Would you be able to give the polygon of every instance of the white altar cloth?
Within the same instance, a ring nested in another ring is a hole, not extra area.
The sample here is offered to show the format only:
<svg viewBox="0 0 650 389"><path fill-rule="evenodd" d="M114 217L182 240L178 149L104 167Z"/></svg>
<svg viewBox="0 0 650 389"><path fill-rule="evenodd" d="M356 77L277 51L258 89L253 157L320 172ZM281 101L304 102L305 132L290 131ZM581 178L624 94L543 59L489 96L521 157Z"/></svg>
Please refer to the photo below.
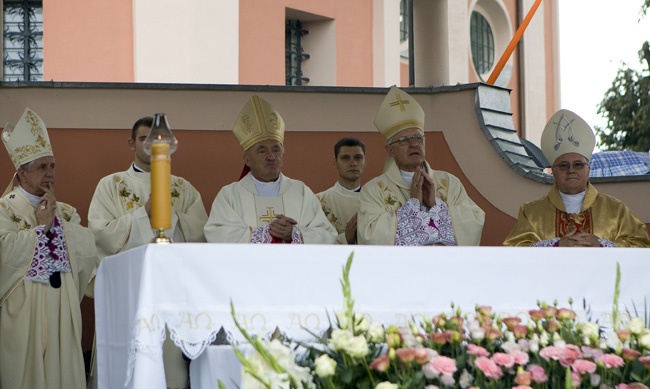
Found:
<svg viewBox="0 0 650 389"><path fill-rule="evenodd" d="M515 313L533 309L537 300L553 301L557 299L562 307L568 306L568 298L573 297L575 309L580 315L583 297L589 305L594 318L601 317L600 324L607 324L611 311L617 261L622 266L621 305L642 307L644 299L650 299L646 278L650 271L650 251L646 249L460 247L424 247L215 244L173 244L143 246L102 260L97 274L95 299L98 375L100 388L165 388L164 372L160 355L165 325L171 330L174 341L192 358L196 358L212 340L222 325L238 337L230 313L230 300L234 303L239 321L252 333L268 334L277 326L293 337L308 339L309 335L301 326L317 332L328 328L327 314L341 309L343 300L339 281L344 263L352 250L355 254L350 276L353 296L359 311L382 323L404 324L411 316L430 316L449 311L451 302L465 311L471 311L476 304L493 306L493 311Z"/></svg>

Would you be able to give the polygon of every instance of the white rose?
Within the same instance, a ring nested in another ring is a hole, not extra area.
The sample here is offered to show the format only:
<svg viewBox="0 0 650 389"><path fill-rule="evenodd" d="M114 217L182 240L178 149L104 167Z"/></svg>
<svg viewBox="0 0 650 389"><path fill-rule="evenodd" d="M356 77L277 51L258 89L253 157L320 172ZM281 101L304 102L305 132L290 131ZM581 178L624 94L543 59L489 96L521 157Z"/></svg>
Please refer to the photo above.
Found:
<svg viewBox="0 0 650 389"><path fill-rule="evenodd" d="M330 340L332 345L335 350L343 350L348 342L351 336L350 331L337 329L332 332Z"/></svg>
<svg viewBox="0 0 650 389"><path fill-rule="evenodd" d="M344 351L354 359L359 359L363 358L367 355L369 351L367 342L364 336L356 336L349 339L347 343L344 347Z"/></svg>
<svg viewBox="0 0 650 389"><path fill-rule="evenodd" d="M465 389L471 386L472 386L473 380L473 376L466 370L468 369L464 369L461 375L459 380L459 384L461 388Z"/></svg>
<svg viewBox="0 0 650 389"><path fill-rule="evenodd" d="M530 352L535 353L539 352L540 340L537 334L534 334L530 340L528 344L528 348Z"/></svg>
<svg viewBox="0 0 650 389"><path fill-rule="evenodd" d="M368 333L369 341L375 343L383 342L385 337L385 333L384 328L381 324L377 323L372 323L369 328Z"/></svg>
<svg viewBox="0 0 650 389"><path fill-rule="evenodd" d="M336 361L331 358L326 354L323 354L314 361L315 365L315 373L321 378L326 378L330 377L334 375L336 370Z"/></svg>
<svg viewBox="0 0 650 389"><path fill-rule="evenodd" d="M589 338L592 339L597 339L599 336L599 332L600 328L599 324L591 322L587 322L587 323L582 324L581 331L584 336Z"/></svg>
<svg viewBox="0 0 650 389"><path fill-rule="evenodd" d="M639 342L646 350L650 349L650 333L645 333L647 334L642 335L640 339L639 338Z"/></svg>
<svg viewBox="0 0 650 389"><path fill-rule="evenodd" d="M397 389L399 388L398 385L388 382L387 380L376 385L375 389Z"/></svg>
<svg viewBox="0 0 650 389"><path fill-rule="evenodd" d="M630 331L631 332L636 335L637 335L641 334L644 330L645 328L645 324L642 319L641 319L637 317L633 317L628 324L628 327Z"/></svg>
<svg viewBox="0 0 650 389"><path fill-rule="evenodd" d="M470 334L472 339L479 341L483 340L485 337L485 329L481 328L470 329Z"/></svg>

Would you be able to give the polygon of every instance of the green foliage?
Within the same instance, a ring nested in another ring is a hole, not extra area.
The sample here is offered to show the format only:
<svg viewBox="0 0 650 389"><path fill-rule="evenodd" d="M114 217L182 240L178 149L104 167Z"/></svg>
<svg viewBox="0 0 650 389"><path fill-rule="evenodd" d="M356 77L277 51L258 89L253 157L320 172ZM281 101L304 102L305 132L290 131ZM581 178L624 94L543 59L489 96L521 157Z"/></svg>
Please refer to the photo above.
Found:
<svg viewBox="0 0 650 389"><path fill-rule="evenodd" d="M650 46L648 41L645 41L639 53L640 62L645 62L645 70L639 71L632 69L626 64L622 66L598 107L598 113L604 116L607 120L607 128L595 127L599 145L605 150L621 150L648 151L650 147ZM650 0L644 0L641 10L643 15L647 17L647 12L650 7Z"/></svg>

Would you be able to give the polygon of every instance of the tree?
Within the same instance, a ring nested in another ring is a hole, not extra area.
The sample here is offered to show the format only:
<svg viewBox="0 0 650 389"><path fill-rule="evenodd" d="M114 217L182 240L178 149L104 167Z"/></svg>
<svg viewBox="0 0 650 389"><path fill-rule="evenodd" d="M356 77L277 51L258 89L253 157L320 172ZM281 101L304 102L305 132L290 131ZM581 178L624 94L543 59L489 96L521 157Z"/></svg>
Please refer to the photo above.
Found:
<svg viewBox="0 0 650 389"><path fill-rule="evenodd" d="M650 150L650 43L646 41L639 52L640 61L646 65L646 69L639 72L625 64L618 72L615 78L598 107L598 113L604 116L607 120L607 128L596 127L596 132L601 148L605 150L623 150L646 151ZM650 0L644 0L641 10L644 17L647 13L650 8Z"/></svg>

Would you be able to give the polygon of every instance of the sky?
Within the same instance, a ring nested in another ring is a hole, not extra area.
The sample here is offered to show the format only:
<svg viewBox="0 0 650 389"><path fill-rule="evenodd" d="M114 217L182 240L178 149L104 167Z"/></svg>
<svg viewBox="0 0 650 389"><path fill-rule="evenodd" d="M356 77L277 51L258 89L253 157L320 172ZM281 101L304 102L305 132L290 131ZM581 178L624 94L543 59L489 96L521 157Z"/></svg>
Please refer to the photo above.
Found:
<svg viewBox="0 0 650 389"><path fill-rule="evenodd" d="M639 22L642 0L559 0L560 67L561 107L575 112L592 126L604 127L607 121L597 114L597 107L615 78L622 62L626 62L636 70L648 69L638 60L638 53L644 41L650 40L650 12Z"/></svg>

